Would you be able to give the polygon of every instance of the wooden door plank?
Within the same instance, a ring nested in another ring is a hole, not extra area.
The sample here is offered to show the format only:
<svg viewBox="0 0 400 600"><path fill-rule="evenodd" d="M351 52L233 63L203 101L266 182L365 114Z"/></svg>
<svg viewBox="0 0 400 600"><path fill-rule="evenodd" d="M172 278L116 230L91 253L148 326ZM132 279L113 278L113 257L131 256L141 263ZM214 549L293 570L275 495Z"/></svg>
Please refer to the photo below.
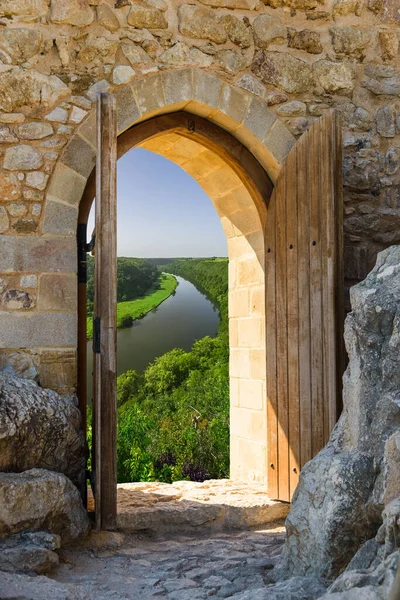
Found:
<svg viewBox="0 0 400 600"><path fill-rule="evenodd" d="M268 467L268 497L275 499L279 497L278 474L278 417L277 394L277 367L276 328L277 324L276 317L276 270L275 266L276 258L276 201L275 192L273 192L268 207L266 234L266 321L267 375L267 441L268 455L267 459Z"/></svg>
<svg viewBox="0 0 400 600"><path fill-rule="evenodd" d="M116 473L116 308L117 304L116 273L117 252L116 243L116 172L117 150L116 109L115 96L101 92L98 97L97 110L97 144L98 150L96 168L96 246L95 259L96 287L95 316L100 318L100 353L95 353L96 373L95 402L96 408L96 481L95 489L96 527L100 529L116 529L116 484L117 480Z"/></svg>
<svg viewBox="0 0 400 600"><path fill-rule="evenodd" d="M285 164L286 182L286 227L287 237L286 241L287 313L287 364L288 398L289 468L289 492L291 497L297 485L300 468L300 439L299 416L299 331L298 288L298 262L297 213L298 209L297 202L297 147L289 155Z"/></svg>
<svg viewBox="0 0 400 600"><path fill-rule="evenodd" d="M312 441L311 437L312 427L311 370L311 341L310 318L310 233L309 192L307 175L308 161L308 137L304 136L298 141L297 158L297 184L298 206L298 288L299 310L299 392L300 410L299 421L301 445L301 454L300 461L301 469L312 457Z"/></svg>
<svg viewBox="0 0 400 600"><path fill-rule="evenodd" d="M286 219L286 177L282 176L276 189L276 303L277 325L277 387L278 409L278 469L279 495L280 499L290 501L289 478L288 474L289 466L289 427L287 361L287 263L286 246L287 242Z"/></svg>
<svg viewBox="0 0 400 600"><path fill-rule="evenodd" d="M332 418L336 411L336 350L335 327L335 275L334 271L335 259L334 253L335 241L334 179L333 148L334 139L333 124L333 112L329 111L325 116L320 127L321 181L320 207L321 215L321 243L322 265L322 296L323 340L324 384L324 428L323 443L327 443L332 426Z"/></svg>
<svg viewBox="0 0 400 600"><path fill-rule="evenodd" d="M309 133L310 137L309 150L308 172L310 195L310 271L310 312L311 334L311 380L312 402L312 455L314 456L323 446L323 367L322 344L322 305L321 272L321 225L320 202L321 184L320 180L321 166L321 159L319 151L319 121L311 129Z"/></svg>
<svg viewBox="0 0 400 600"><path fill-rule="evenodd" d="M345 368L345 359L346 353L344 343L344 273L343 240L343 198L342 169L343 161L342 120L340 114L335 111L334 118L334 170L335 182L334 205L335 222L336 226L335 231L335 295L336 301L335 306L336 324L336 379L337 383L336 388L337 393L336 402L336 410L335 417L332 422L337 420L343 408L342 397L342 378Z"/></svg>

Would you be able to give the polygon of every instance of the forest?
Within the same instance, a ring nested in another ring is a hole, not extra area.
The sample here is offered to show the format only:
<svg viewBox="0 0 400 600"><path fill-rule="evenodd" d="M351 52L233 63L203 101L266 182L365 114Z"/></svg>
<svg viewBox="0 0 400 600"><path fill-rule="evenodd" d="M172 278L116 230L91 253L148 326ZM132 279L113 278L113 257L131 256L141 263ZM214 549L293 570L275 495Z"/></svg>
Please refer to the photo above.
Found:
<svg viewBox="0 0 400 600"><path fill-rule="evenodd" d="M156 285L160 276L160 272L157 267L144 259L124 257L118 257L117 262L117 301L121 302L133 300L144 295L148 290ZM89 313L93 312L94 290L94 258L88 254L87 267L87 308Z"/></svg>
<svg viewBox="0 0 400 600"><path fill-rule="evenodd" d="M176 278L172 275L163 273L156 266L149 263L146 259L118 257L117 262L117 328L124 328L131 327L135 319L140 319L160 304L175 291L177 284ZM94 307L94 259L89 255L88 266L87 297L87 338L91 340L93 333L93 324L92 319Z"/></svg>
<svg viewBox="0 0 400 600"><path fill-rule="evenodd" d="M162 270L175 275L179 275L191 282L214 303L220 314L219 334L214 338L206 337L195 342L189 352L176 348L158 358L141 373L131 370L120 376L117 383L118 407L118 482L156 480L168 482L184 479L198 481L229 476L229 361L227 292L228 288L228 259L178 259L162 265Z"/></svg>

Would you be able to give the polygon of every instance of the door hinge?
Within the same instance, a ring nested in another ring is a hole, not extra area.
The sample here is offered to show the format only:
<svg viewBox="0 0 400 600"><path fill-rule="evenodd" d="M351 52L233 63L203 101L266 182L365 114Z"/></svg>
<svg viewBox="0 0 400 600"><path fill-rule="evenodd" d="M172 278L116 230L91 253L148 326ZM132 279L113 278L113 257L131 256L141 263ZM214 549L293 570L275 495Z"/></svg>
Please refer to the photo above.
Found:
<svg viewBox="0 0 400 600"><path fill-rule="evenodd" d="M100 353L100 335L101 329L100 325L101 325L100 317L94 317L93 320L93 352L96 353Z"/></svg>
<svg viewBox="0 0 400 600"><path fill-rule="evenodd" d="M87 283L87 253L92 251L95 245L95 234L89 243L87 243L87 224L78 224L77 234L78 256L78 283Z"/></svg>

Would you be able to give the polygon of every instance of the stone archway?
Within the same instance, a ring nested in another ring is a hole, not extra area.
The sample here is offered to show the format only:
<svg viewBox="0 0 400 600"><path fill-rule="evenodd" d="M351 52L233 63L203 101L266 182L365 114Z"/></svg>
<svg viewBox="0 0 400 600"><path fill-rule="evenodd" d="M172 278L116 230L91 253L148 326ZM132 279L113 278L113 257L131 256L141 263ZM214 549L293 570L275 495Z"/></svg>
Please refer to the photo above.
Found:
<svg viewBox="0 0 400 600"><path fill-rule="evenodd" d="M169 133L150 130L140 143L145 147L159 152L178 163L195 178L210 196L221 218L228 240L230 264L230 280L229 303L231 359L231 472L233 477L266 482L267 442L265 340L264 235L268 199L285 158L296 140L261 99L244 90L239 90L212 74L192 68L155 75L135 82L117 92L119 151L121 155L133 146L132 131L145 122L150 127L156 117L181 111L200 118L205 129L207 121L222 133L219 142L213 141L210 131L194 140L195 135L181 135L189 129L182 124L180 132L172 127ZM75 235L80 201L93 171L96 153L95 115L94 110L80 127L64 151L50 181L43 218L43 235L65 237ZM225 130L227 139L221 141ZM246 169L254 174L245 175Z"/></svg>

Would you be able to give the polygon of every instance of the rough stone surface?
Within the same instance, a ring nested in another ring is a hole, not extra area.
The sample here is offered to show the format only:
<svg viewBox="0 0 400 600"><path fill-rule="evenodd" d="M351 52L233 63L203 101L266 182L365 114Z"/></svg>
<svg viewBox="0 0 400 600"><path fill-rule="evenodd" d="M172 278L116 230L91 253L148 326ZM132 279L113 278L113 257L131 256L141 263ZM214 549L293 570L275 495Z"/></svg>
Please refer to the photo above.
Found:
<svg viewBox="0 0 400 600"><path fill-rule="evenodd" d="M300 49L312 54L318 54L322 53L323 49L320 38L320 34L316 32L308 30L304 30L298 31L292 28L288 28L288 47L293 48Z"/></svg>
<svg viewBox="0 0 400 600"><path fill-rule="evenodd" d="M42 155L38 150L31 146L26 144L21 144L21 145L9 148L6 151L4 159L4 168L10 170L32 170L41 167L43 163L43 159Z"/></svg>
<svg viewBox="0 0 400 600"><path fill-rule="evenodd" d="M26 71L18 67L14 67L0 73L0 110L11 112L18 108L25 106L51 105L65 97L69 93L66 85L55 75L48 76L33 70Z"/></svg>
<svg viewBox="0 0 400 600"><path fill-rule="evenodd" d="M338 92L350 92L354 87L354 73L351 65L343 63L336 63L324 60L320 60L314 66L314 73L317 81L325 91L333 93Z"/></svg>
<svg viewBox="0 0 400 600"><path fill-rule="evenodd" d="M252 71L261 78L264 83L268 83L278 87L289 93L300 93L305 91L310 88L312 81L312 74L310 68L307 63L290 55L278 52L271 52L259 51L255 56L252 66Z"/></svg>
<svg viewBox="0 0 400 600"><path fill-rule="evenodd" d="M90 25L94 19L94 13L92 9L85 0L51 0L51 10L50 17L53 23L66 23L71 25L84 26Z"/></svg>
<svg viewBox="0 0 400 600"><path fill-rule="evenodd" d="M60 565L47 576L31 578L25 575L0 573L3 597L7 599L32 600L108 600L112 598L119 600L147 600L159 597L171 600L198 600L230 598L238 600L244 592L253 594L251 600L257 600L265 585L264 578L279 556L283 539L282 528L279 524L261 530L198 536L175 536L148 535L132 536L103 532L92 534L83 548L78 550L62 549Z"/></svg>
<svg viewBox="0 0 400 600"><path fill-rule="evenodd" d="M117 66L113 71L113 83L117 85L124 84L133 79L135 73L133 69L129 66L124 65L122 66Z"/></svg>
<svg viewBox="0 0 400 600"><path fill-rule="evenodd" d="M109 5L105 4L101 4L96 8L97 14L97 19L100 25L101 25L111 32L114 32L119 29L120 25L119 21L113 10Z"/></svg>
<svg viewBox="0 0 400 600"><path fill-rule="evenodd" d="M364 52L370 41L370 32L350 27L332 27L330 31L332 38L332 42L334 50L338 55L344 55L353 56L359 58L363 57Z"/></svg>
<svg viewBox="0 0 400 600"><path fill-rule="evenodd" d="M400 373L398 366L400 347L399 327L400 323L400 247L392 247L380 253L375 267L364 281L351 289L352 313L347 317L345 332L346 347L349 355L349 364L344 377L344 410L327 446L303 468L287 522L287 537L284 553L284 569L288 575L315 575L333 578L346 566L359 547L375 534L382 521L382 510L387 498L393 464L399 462L399 446L395 451L395 461L388 459L388 440L394 435L399 435L400 421L399 393L400 389ZM400 495L399 479L390 493L391 497Z"/></svg>
<svg viewBox="0 0 400 600"><path fill-rule="evenodd" d="M220 43L224 43L227 39L227 34L222 19L209 10L204 8L186 4L182 4L179 8L178 13L179 25L179 29L182 34L191 38L196 38L207 39L213 42Z"/></svg>
<svg viewBox="0 0 400 600"><path fill-rule="evenodd" d="M23 63L39 53L42 45L42 34L38 31L33 29L19 28L15 28L9 29L0 29L0 47L12 58L15 63Z"/></svg>
<svg viewBox="0 0 400 600"><path fill-rule="evenodd" d="M242 529L261 525L285 517L288 510L288 504L272 501L267 495L264 485L235 482L230 480L210 480L202 483L184 481L167 484L157 482L147 483L130 483L118 485L118 525L126 531L139 531L143 530L160 531L196 531L201 526L201 530L217 531L224 529Z"/></svg>
<svg viewBox="0 0 400 600"><path fill-rule="evenodd" d="M168 23L162 11L150 5L140 2L132 4L128 17L128 23L134 27L142 29L142 28L151 29L165 29L168 27Z"/></svg>
<svg viewBox="0 0 400 600"><path fill-rule="evenodd" d="M268 46L270 42L284 41L287 36L287 28L283 25L279 19L268 14L258 16L254 21L253 26L254 39L257 46L261 48L264 48Z"/></svg>
<svg viewBox="0 0 400 600"><path fill-rule="evenodd" d="M39 140L47 137L53 134L54 132L52 125L49 123L32 122L28 123L24 123L18 127L18 134L21 139L32 140Z"/></svg>
<svg viewBox="0 0 400 600"><path fill-rule="evenodd" d="M73 398L60 396L55 392L41 388L35 382L19 378L3 372L0 377L0 469L19 472L36 467L45 468L64 473L71 479L78 484L84 468L84 440L80 425L80 413L76 406ZM6 367L10 372L13 365L8 362Z"/></svg>
<svg viewBox="0 0 400 600"><path fill-rule="evenodd" d="M37 573L38 574L46 573L59 564L59 558L57 554L54 550L60 548L60 537L55 534L51 534L44 532L37 532L14 535L4 540L0 540L0 562L2 571Z"/></svg>
<svg viewBox="0 0 400 600"><path fill-rule="evenodd" d="M84 539L89 529L88 518L82 504L79 492L73 484L65 475L42 469L32 469L19 474L13 473L0 473L0 537L27 531L46 531L59 535L63 543L70 543L78 539Z"/></svg>

